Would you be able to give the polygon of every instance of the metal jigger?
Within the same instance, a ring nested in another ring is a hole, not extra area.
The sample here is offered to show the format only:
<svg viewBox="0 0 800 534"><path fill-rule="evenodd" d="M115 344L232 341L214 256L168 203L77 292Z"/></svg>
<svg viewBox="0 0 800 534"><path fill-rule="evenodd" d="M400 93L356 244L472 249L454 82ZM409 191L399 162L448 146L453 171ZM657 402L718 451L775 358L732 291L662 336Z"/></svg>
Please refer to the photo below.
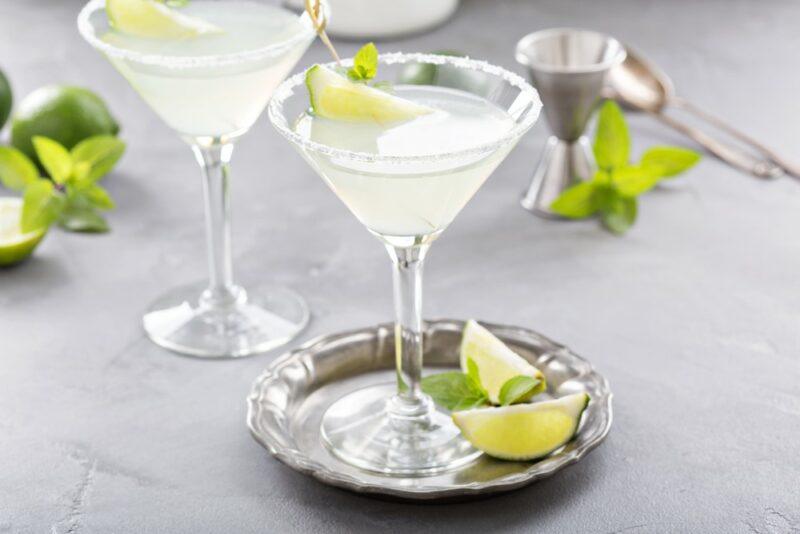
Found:
<svg viewBox="0 0 800 534"><path fill-rule="evenodd" d="M547 120L554 135L549 138L543 155L534 174L531 184L521 201L522 206L535 214L546 217L557 217L550 209L551 203L568 187L579 181L590 179L596 168L588 139L583 134L594 109L599 101L606 75L611 67L623 61L626 55L624 48L616 39L597 32L579 29L559 28L539 31L525 36L517 43L516 60L528 68L530 77L540 95Z"/></svg>

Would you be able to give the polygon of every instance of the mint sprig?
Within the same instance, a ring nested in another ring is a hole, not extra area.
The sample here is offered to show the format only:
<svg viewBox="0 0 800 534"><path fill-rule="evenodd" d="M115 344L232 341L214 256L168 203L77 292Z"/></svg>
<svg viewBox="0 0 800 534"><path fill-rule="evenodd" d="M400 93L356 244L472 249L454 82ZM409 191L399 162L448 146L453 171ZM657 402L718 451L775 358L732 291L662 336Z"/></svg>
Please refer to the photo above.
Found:
<svg viewBox="0 0 800 534"><path fill-rule="evenodd" d="M347 72L348 77L353 81L367 81L372 79L376 76L378 67L378 50L374 43L370 42L360 48L353 59L353 66Z"/></svg>
<svg viewBox="0 0 800 534"><path fill-rule="evenodd" d="M479 368L472 358L467 358L467 373L453 371L431 375L423 378L421 384L422 391L431 396L435 403L451 411L458 411L487 406L491 406L488 393L481 383ZM523 375L518 375L506 381L501 388L499 395L500 405L505 406L522 402L529 398L530 394L540 383L539 379Z"/></svg>
<svg viewBox="0 0 800 534"><path fill-rule="evenodd" d="M38 157L50 178L40 177L38 169L28 157L14 147L0 147L0 182L9 189L23 193L23 204L21 227L23 232L45 228L55 223L68 231L91 232L105 232L110 228L99 211L113 209L114 203L107 191L96 183L112 169L124 152L125 144L114 136L96 136L83 140L70 151L54 140L38 136L32 139Z"/></svg>
<svg viewBox="0 0 800 534"><path fill-rule="evenodd" d="M675 176L693 167L701 158L699 153L685 148L666 146L657 146L647 149L638 163L630 164L630 135L623 113L617 104L612 101L605 101L600 110L593 148L598 170L590 181L580 183L564 191L550 206L554 212L567 218L580 219L599 214L603 227L616 234L623 234L635 223L638 212L637 197L652 189L661 181Z"/></svg>
<svg viewBox="0 0 800 534"><path fill-rule="evenodd" d="M539 379L524 375L518 375L506 381L501 388L499 394L499 399L501 406L506 406L522 402L528 399L533 391L542 381Z"/></svg>
<svg viewBox="0 0 800 534"><path fill-rule="evenodd" d="M459 411L479 407L488 404L488 398L483 388L468 375L457 371L452 371L433 375L423 378L421 382L422 390L433 398L435 403L451 411Z"/></svg>

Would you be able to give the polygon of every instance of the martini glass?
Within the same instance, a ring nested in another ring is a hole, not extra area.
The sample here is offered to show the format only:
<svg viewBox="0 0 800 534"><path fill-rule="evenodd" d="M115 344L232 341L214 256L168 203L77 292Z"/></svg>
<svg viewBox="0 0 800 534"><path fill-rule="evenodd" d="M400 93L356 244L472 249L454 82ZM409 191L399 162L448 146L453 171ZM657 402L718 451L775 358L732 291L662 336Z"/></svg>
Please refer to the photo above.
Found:
<svg viewBox="0 0 800 534"><path fill-rule="evenodd" d="M221 28L221 32L189 38L169 39L142 38L121 33L110 26L103 0L92 0L80 12L78 23L80 33L94 48L103 53L167 125L189 144L202 170L209 273L209 281L175 289L156 299L143 317L144 329L155 343L179 353L201 357L237 357L265 351L288 342L308 323L309 313L303 298L287 288L268 285L245 289L234 283L232 270L229 187L229 164L236 139L246 133L262 112L275 88L295 65L316 35L307 14L300 16L280 7L280 0L195 0L180 9L181 13L202 19Z"/></svg>
<svg viewBox="0 0 800 534"><path fill-rule="evenodd" d="M323 416L321 431L324 443L341 460L366 470L397 476L424 476L463 466L481 455L461 437L448 414L438 409L420 387L423 359L421 306L423 262L431 245L537 119L541 106L537 92L518 75L484 62L447 56L393 53L379 56L381 80L403 80L412 72L427 72L425 85L394 85L394 94L437 108L436 112L398 126L348 123L315 117L310 111L303 73L286 80L276 91L267 111L274 126L291 142L357 218L385 245L394 266L396 383L368 387L350 393L333 403Z"/></svg>

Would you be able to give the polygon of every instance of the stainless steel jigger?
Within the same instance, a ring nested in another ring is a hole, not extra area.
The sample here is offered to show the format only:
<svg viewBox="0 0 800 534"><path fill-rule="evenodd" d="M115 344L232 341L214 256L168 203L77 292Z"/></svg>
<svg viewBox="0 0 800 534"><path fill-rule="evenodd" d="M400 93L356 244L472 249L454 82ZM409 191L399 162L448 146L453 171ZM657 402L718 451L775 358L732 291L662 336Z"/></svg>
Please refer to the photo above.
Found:
<svg viewBox="0 0 800 534"><path fill-rule="evenodd" d="M535 214L546 217L558 217L550 209L550 205L566 188L579 181L591 178L596 168L588 139L583 135L588 122L599 100L607 72L613 66L623 61L626 55L624 48L616 39L594 31L568 28L558 28L539 31L525 36L517 43L516 60L528 68L530 78L540 94L546 116L552 132L529 187L521 201L522 206Z"/></svg>

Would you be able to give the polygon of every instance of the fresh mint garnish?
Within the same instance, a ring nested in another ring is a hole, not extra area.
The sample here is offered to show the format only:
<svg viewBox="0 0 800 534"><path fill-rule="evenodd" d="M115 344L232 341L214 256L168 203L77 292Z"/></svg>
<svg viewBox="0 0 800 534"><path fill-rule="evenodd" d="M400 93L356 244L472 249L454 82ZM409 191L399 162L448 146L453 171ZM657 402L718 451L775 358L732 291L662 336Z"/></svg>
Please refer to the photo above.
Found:
<svg viewBox="0 0 800 534"><path fill-rule="evenodd" d="M593 149L598 169L609 172L625 166L629 163L630 141L630 135L623 115L619 107L613 101L606 101L600 110Z"/></svg>
<svg viewBox="0 0 800 534"><path fill-rule="evenodd" d="M15 148L2 146L0 149L0 181L6 188L19 192L24 191L28 185L39 179L39 172L34 163L23 153Z"/></svg>
<svg viewBox="0 0 800 534"><path fill-rule="evenodd" d="M188 4L190 0L159 0L165 3L168 7L175 8L180 8L184 7Z"/></svg>
<svg viewBox="0 0 800 534"><path fill-rule="evenodd" d="M467 373L455 371L442 373L429 376L422 379L421 384L422 390L433 398L435 403L451 411L458 411L490 405L487 390L481 385L479 367L472 358L467 358ZM523 375L518 375L506 381L499 392L499 401L502 406L523 402L540 383L539 379Z"/></svg>
<svg viewBox="0 0 800 534"><path fill-rule="evenodd" d="M421 387L424 392L432 397L435 403L451 411L459 411L483 406L489 403L485 390L470 376L459 371L452 371L428 376L422 379Z"/></svg>
<svg viewBox="0 0 800 534"><path fill-rule="evenodd" d="M612 232L616 234L623 234L636 220L638 208L636 198L613 193L601 212L601 220L604 226Z"/></svg>
<svg viewBox="0 0 800 534"><path fill-rule="evenodd" d="M498 396L501 405L506 406L521 402L527 399L530 394L541 382L539 379L523 375L518 375L507 380L501 388Z"/></svg>
<svg viewBox="0 0 800 534"><path fill-rule="evenodd" d="M552 203L551 208L554 212L568 218L579 219L599 214L604 227L615 234L622 234L634 224L638 213L637 197L653 188L659 182L688 170L700 160L700 154L692 150L678 147L658 146L647 149L638 164L630 164L630 135L623 113L617 104L607 100L600 109L593 150L598 169L592 180L578 184L566 190Z"/></svg>
<svg viewBox="0 0 800 534"><path fill-rule="evenodd" d="M35 136L32 140L36 153L48 174L56 184L64 184L71 177L73 162L70 154L65 147L56 141L46 137L39 136Z"/></svg>
<svg viewBox="0 0 800 534"><path fill-rule="evenodd" d="M666 146L655 146L647 150L643 155L640 163L647 168L655 168L659 169L663 177L669 177L677 175L691 167L699 161L700 156L697 152L683 148Z"/></svg>
<svg viewBox="0 0 800 534"><path fill-rule="evenodd" d="M353 59L353 66L347 72L348 77L354 81L367 81L372 79L376 76L378 67L378 51L374 43L370 42L363 46L356 54Z"/></svg>
<svg viewBox="0 0 800 534"><path fill-rule="evenodd" d="M126 145L114 136L95 136L82 141L72 148L70 155L75 163L74 171L76 184L82 186L88 186L93 184L108 173L113 168L124 152Z"/></svg>
<svg viewBox="0 0 800 534"><path fill-rule="evenodd" d="M11 147L0 147L0 183L15 191L23 192L22 231L26 232L47 227L54 223L70 231L93 232L108 232L108 225L98 210L114 209L114 203L107 191L96 183L111 170L124 152L125 144L114 136L95 136L80 142L70 152L59 143L49 138L37 136L33 140L35 150L50 178L41 178L35 166L21 151Z"/></svg>
<svg viewBox="0 0 800 534"><path fill-rule="evenodd" d="M471 358L467 358L467 375L476 383L481 385L479 368L476 362Z"/></svg>
<svg viewBox="0 0 800 534"><path fill-rule="evenodd" d="M26 187L23 197L23 207L21 217L21 231L25 233L47 227L57 220L64 210L66 202L64 196L56 190L52 181L45 179L38 179Z"/></svg>
<svg viewBox="0 0 800 534"><path fill-rule="evenodd" d="M98 213L97 209L107 209L102 208L83 192L76 192L67 196L67 203L58 221L60 227L69 231L78 232L106 232L110 229L105 219Z"/></svg>
<svg viewBox="0 0 800 534"><path fill-rule="evenodd" d="M488 399L488 394L487 390L483 386L480 377L479 367L472 357L467 359L467 374L473 381L481 390Z"/></svg>

